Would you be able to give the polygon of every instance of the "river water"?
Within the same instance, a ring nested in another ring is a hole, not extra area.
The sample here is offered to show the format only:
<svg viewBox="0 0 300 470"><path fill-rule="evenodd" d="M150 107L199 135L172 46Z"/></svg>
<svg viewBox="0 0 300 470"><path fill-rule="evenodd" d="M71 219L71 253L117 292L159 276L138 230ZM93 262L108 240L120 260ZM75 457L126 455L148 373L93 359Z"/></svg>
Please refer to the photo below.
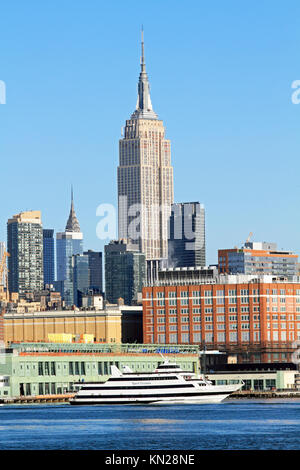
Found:
<svg viewBox="0 0 300 470"><path fill-rule="evenodd" d="M227 400L220 404L207 405L125 406L72 406L67 404L51 405L5 405L0 407L0 450L32 450L124 450L155 449L160 450L233 449L256 449L296 450L300 448L300 399L292 399L240 400Z"/></svg>

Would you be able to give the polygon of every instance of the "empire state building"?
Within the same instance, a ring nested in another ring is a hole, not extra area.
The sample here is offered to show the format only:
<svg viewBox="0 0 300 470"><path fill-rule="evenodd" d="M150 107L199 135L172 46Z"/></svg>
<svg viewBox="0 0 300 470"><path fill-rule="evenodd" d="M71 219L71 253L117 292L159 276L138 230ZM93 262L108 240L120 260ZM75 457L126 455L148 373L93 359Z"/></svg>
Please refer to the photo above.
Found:
<svg viewBox="0 0 300 470"><path fill-rule="evenodd" d="M118 191L119 217L119 238L129 238L139 245L140 251L144 253L148 261L168 258L168 221L173 201L173 169L171 165L171 156L170 141L165 138L165 132L163 121L159 120L157 114L153 111L150 95L150 87L145 65L143 31L142 33L141 50L141 71L139 76L137 106L130 119L126 121L123 138L119 142Z"/></svg>

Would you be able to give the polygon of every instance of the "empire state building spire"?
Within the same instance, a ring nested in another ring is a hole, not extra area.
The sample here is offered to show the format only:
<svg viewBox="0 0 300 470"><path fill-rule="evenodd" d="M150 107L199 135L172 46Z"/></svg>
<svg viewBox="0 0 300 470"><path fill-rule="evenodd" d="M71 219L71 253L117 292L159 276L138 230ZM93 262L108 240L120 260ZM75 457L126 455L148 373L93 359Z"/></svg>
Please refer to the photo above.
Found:
<svg viewBox="0 0 300 470"><path fill-rule="evenodd" d="M137 101L136 108L135 112L131 116L132 119L156 119L158 118L157 114L153 110L150 95L150 87L148 77L146 71L145 57L144 50L144 33L142 28L141 37L141 61L140 59L141 71L139 76L138 89L138 96Z"/></svg>
<svg viewBox="0 0 300 470"><path fill-rule="evenodd" d="M71 189L71 205L69 217L67 223L65 230L67 232L81 232L79 223L75 213L73 195L73 186Z"/></svg>

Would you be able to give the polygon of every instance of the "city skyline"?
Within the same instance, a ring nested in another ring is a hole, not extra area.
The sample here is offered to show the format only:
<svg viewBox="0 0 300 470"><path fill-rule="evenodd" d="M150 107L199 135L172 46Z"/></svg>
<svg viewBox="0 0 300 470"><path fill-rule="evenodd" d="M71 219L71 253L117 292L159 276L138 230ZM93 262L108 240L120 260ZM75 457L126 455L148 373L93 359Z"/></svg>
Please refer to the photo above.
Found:
<svg viewBox="0 0 300 470"><path fill-rule="evenodd" d="M13 40L0 52L1 72L0 79L6 81L7 103L0 106L0 121L3 131L0 151L3 156L2 170L7 177L2 180L0 198L5 201L0 222L0 241L6 241L6 221L11 214L31 209L41 210L44 228L54 228L56 233L63 230L69 197L69 187L73 181L76 197L76 211L85 235L85 248L101 251L108 240L98 240L96 234L97 217L96 210L100 203L112 203L117 207L115 169L117 165L120 129L136 101L136 78L139 67L139 44L140 24L144 25L153 101L157 112L167 125L167 136L171 140L175 181L174 202L202 200L206 208L207 236L207 264L217 263L217 249L241 245L251 230L255 240L279 242L279 247L300 253L299 228L295 215L298 200L297 157L300 144L298 128L300 107L293 105L291 84L300 74L295 61L299 36L296 23L288 8L267 5L239 8L234 1L215 10L191 2L189 12L183 14L175 2L170 13L170 1L161 6L162 18L158 20L152 7L144 23L145 7L134 13L134 1L129 8L133 13L129 20L130 27L122 25L122 5L113 20L121 35L126 32L126 45L115 37L112 19L106 23L91 13L99 12L99 7L93 1L83 13L86 35L78 35L79 5L75 6L68 24L57 19L53 6L29 7L35 13L26 26L23 46ZM16 11L5 5L6 22L0 36L4 43L15 33L8 29L13 20L16 27L22 19L23 5ZM30 26L47 10L46 18L30 34ZM26 67L27 72L19 83L18 67ZM55 24L59 40L53 43L51 32ZM15 180L14 191L10 190L10 177L13 172ZM166 29L164 19L167 12L172 20ZM112 8L106 5L102 10L109 17ZM35 33L41 35L41 42L37 43ZM179 26L186 34L178 36ZM202 28L192 29L199 21ZM295 2L293 13L300 9Z"/></svg>

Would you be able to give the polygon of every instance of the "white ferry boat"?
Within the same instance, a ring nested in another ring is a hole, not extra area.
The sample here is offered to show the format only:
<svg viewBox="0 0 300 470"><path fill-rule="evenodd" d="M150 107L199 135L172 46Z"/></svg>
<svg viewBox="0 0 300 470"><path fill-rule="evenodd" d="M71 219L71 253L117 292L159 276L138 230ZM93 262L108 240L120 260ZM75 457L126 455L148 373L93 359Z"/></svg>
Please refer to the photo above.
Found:
<svg viewBox="0 0 300 470"><path fill-rule="evenodd" d="M133 404L195 404L218 403L222 401L232 393L240 389L244 383L242 381L236 384L230 385L214 385L209 381L193 373L183 371L176 363L170 363L166 361L157 367L153 372L147 373L135 373L127 366L123 367L123 373L115 366L111 365L111 377L105 382L93 382L76 384L77 392L74 397L70 399L70 404L74 405Z"/></svg>

